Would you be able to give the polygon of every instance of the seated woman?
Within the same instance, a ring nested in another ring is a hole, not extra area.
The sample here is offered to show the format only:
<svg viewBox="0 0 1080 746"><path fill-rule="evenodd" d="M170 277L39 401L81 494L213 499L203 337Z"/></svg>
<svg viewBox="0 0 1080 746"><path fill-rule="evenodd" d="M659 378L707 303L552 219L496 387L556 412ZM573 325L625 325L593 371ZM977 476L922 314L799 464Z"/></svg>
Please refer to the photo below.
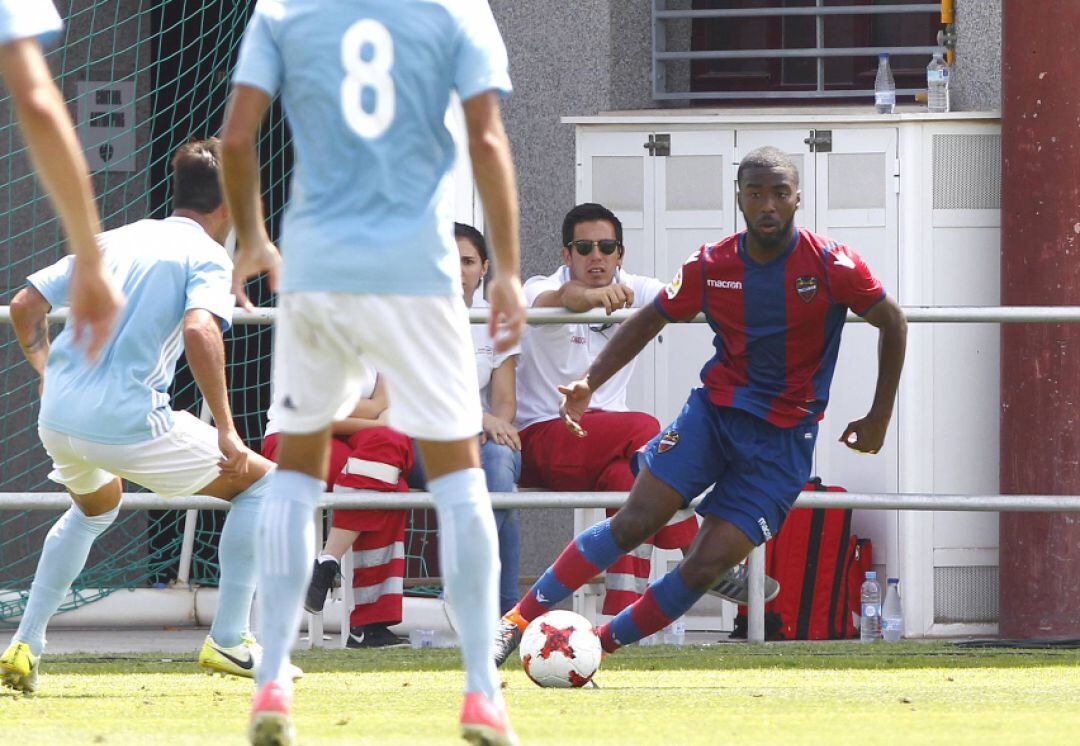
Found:
<svg viewBox="0 0 1080 746"><path fill-rule="evenodd" d="M506 353L496 353L486 325L473 324L472 328L481 398L484 411L481 439L481 460L489 492L515 492L521 469L521 441L513 423L516 407L516 366L520 348L516 347ZM487 249L483 235L471 226L455 222L455 237L459 249L464 300L469 308L486 308L488 304L479 287L489 268ZM506 613L518 599L518 586L520 539L519 515L516 509L494 510L498 534L501 567L500 584L500 613Z"/></svg>
<svg viewBox="0 0 1080 746"><path fill-rule="evenodd" d="M363 648L406 645L407 641L391 632L388 628L401 622L404 573L404 544L408 510L359 510L337 509L332 513L332 525L321 553L316 560L304 607L311 613L322 612L328 592L340 573L340 559L351 546L353 553L353 602L347 646ZM361 399L348 418L334 423L328 479L333 491L366 490L400 492L408 490L405 479L414 463L413 447L408 437L386 426L388 402L385 382L372 369ZM262 453L272 460L278 446L272 406Z"/></svg>
<svg viewBox="0 0 1080 746"><path fill-rule="evenodd" d="M489 492L515 492L521 471L521 442L517 430L513 425L516 407L516 366L520 350L517 346L504 353L495 353L493 340L488 337L486 325L472 324L472 331L483 412L480 456ZM455 222L455 236L460 256L463 296L468 308L487 308L488 304L480 287L489 267L486 242L482 234L472 226ZM494 510L499 543L501 569L499 589L500 610L503 614L517 601L520 546L520 531L518 510ZM408 480L411 487L424 488L423 466L418 462Z"/></svg>

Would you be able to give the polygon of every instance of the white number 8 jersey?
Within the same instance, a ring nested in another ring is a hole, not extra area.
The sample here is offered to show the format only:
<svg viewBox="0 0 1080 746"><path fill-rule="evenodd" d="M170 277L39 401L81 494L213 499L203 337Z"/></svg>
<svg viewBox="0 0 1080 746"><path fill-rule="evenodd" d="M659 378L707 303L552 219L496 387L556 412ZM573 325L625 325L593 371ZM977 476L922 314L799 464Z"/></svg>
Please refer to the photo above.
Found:
<svg viewBox="0 0 1080 746"><path fill-rule="evenodd" d="M459 294L457 255L449 215L443 206L450 193L455 146L443 120L453 90L464 100L488 91L510 92L506 51L487 2L480 0L354 0L346 3L323 0L260 0L245 33L233 82L281 95L297 155L281 243L284 257L283 291L435 295Z"/></svg>

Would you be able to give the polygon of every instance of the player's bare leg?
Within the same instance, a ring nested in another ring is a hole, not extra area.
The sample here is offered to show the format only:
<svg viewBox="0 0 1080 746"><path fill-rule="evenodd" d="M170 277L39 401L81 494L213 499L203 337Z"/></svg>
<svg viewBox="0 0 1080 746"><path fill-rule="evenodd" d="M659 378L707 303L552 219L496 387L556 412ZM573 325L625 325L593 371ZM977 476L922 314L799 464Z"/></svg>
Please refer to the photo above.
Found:
<svg viewBox="0 0 1080 746"><path fill-rule="evenodd" d="M684 497L670 486L653 475L646 466L642 466L626 503L611 520L611 532L616 544L626 552L640 546L643 542L662 528L678 510L684 507Z"/></svg>
<svg viewBox="0 0 1080 746"><path fill-rule="evenodd" d="M498 582L500 570L496 529L484 473L480 467L478 438L445 442L417 440L428 482L438 514L440 567L444 579L446 598L455 610L466 672L466 695L461 714L461 734L467 740L475 744L508 745L518 743L506 715L498 676L491 657L491 645L498 617Z"/></svg>

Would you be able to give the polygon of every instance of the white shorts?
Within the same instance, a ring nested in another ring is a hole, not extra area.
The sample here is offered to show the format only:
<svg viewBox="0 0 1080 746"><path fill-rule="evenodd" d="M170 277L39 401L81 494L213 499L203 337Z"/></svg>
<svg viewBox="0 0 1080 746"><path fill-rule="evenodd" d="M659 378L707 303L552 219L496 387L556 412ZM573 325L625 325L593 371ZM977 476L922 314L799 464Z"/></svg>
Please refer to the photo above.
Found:
<svg viewBox="0 0 1080 746"><path fill-rule="evenodd" d="M89 494L103 487L117 477L121 477L146 488L163 497L193 495L216 479L220 473L218 464L222 458L215 428L184 411L173 412L174 426L169 432L150 440L127 444L104 444L86 440L39 426L39 436L53 463L50 479L63 485L75 495Z"/></svg>
<svg viewBox="0 0 1080 746"><path fill-rule="evenodd" d="M390 426L412 437L437 441L463 440L481 431L482 417L474 352L467 311L461 296L364 295L322 292L281 294L275 336L273 384L279 430L297 434L313 433L348 415L358 402L365 361L384 377L388 386Z"/></svg>

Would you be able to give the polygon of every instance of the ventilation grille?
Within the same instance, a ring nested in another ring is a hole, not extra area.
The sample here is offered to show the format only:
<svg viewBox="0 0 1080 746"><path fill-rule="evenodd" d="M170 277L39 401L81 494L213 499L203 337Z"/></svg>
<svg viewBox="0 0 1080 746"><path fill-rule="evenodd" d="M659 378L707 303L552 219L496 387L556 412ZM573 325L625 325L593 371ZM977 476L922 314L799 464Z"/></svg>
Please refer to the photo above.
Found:
<svg viewBox="0 0 1080 746"><path fill-rule="evenodd" d="M1000 209L1001 178L1000 135L961 135L939 134L933 136L933 209Z"/></svg>
<svg viewBox="0 0 1080 746"><path fill-rule="evenodd" d="M995 566L968 566L964 567L934 567L934 623L993 623L998 621L999 609L999 569Z"/></svg>

